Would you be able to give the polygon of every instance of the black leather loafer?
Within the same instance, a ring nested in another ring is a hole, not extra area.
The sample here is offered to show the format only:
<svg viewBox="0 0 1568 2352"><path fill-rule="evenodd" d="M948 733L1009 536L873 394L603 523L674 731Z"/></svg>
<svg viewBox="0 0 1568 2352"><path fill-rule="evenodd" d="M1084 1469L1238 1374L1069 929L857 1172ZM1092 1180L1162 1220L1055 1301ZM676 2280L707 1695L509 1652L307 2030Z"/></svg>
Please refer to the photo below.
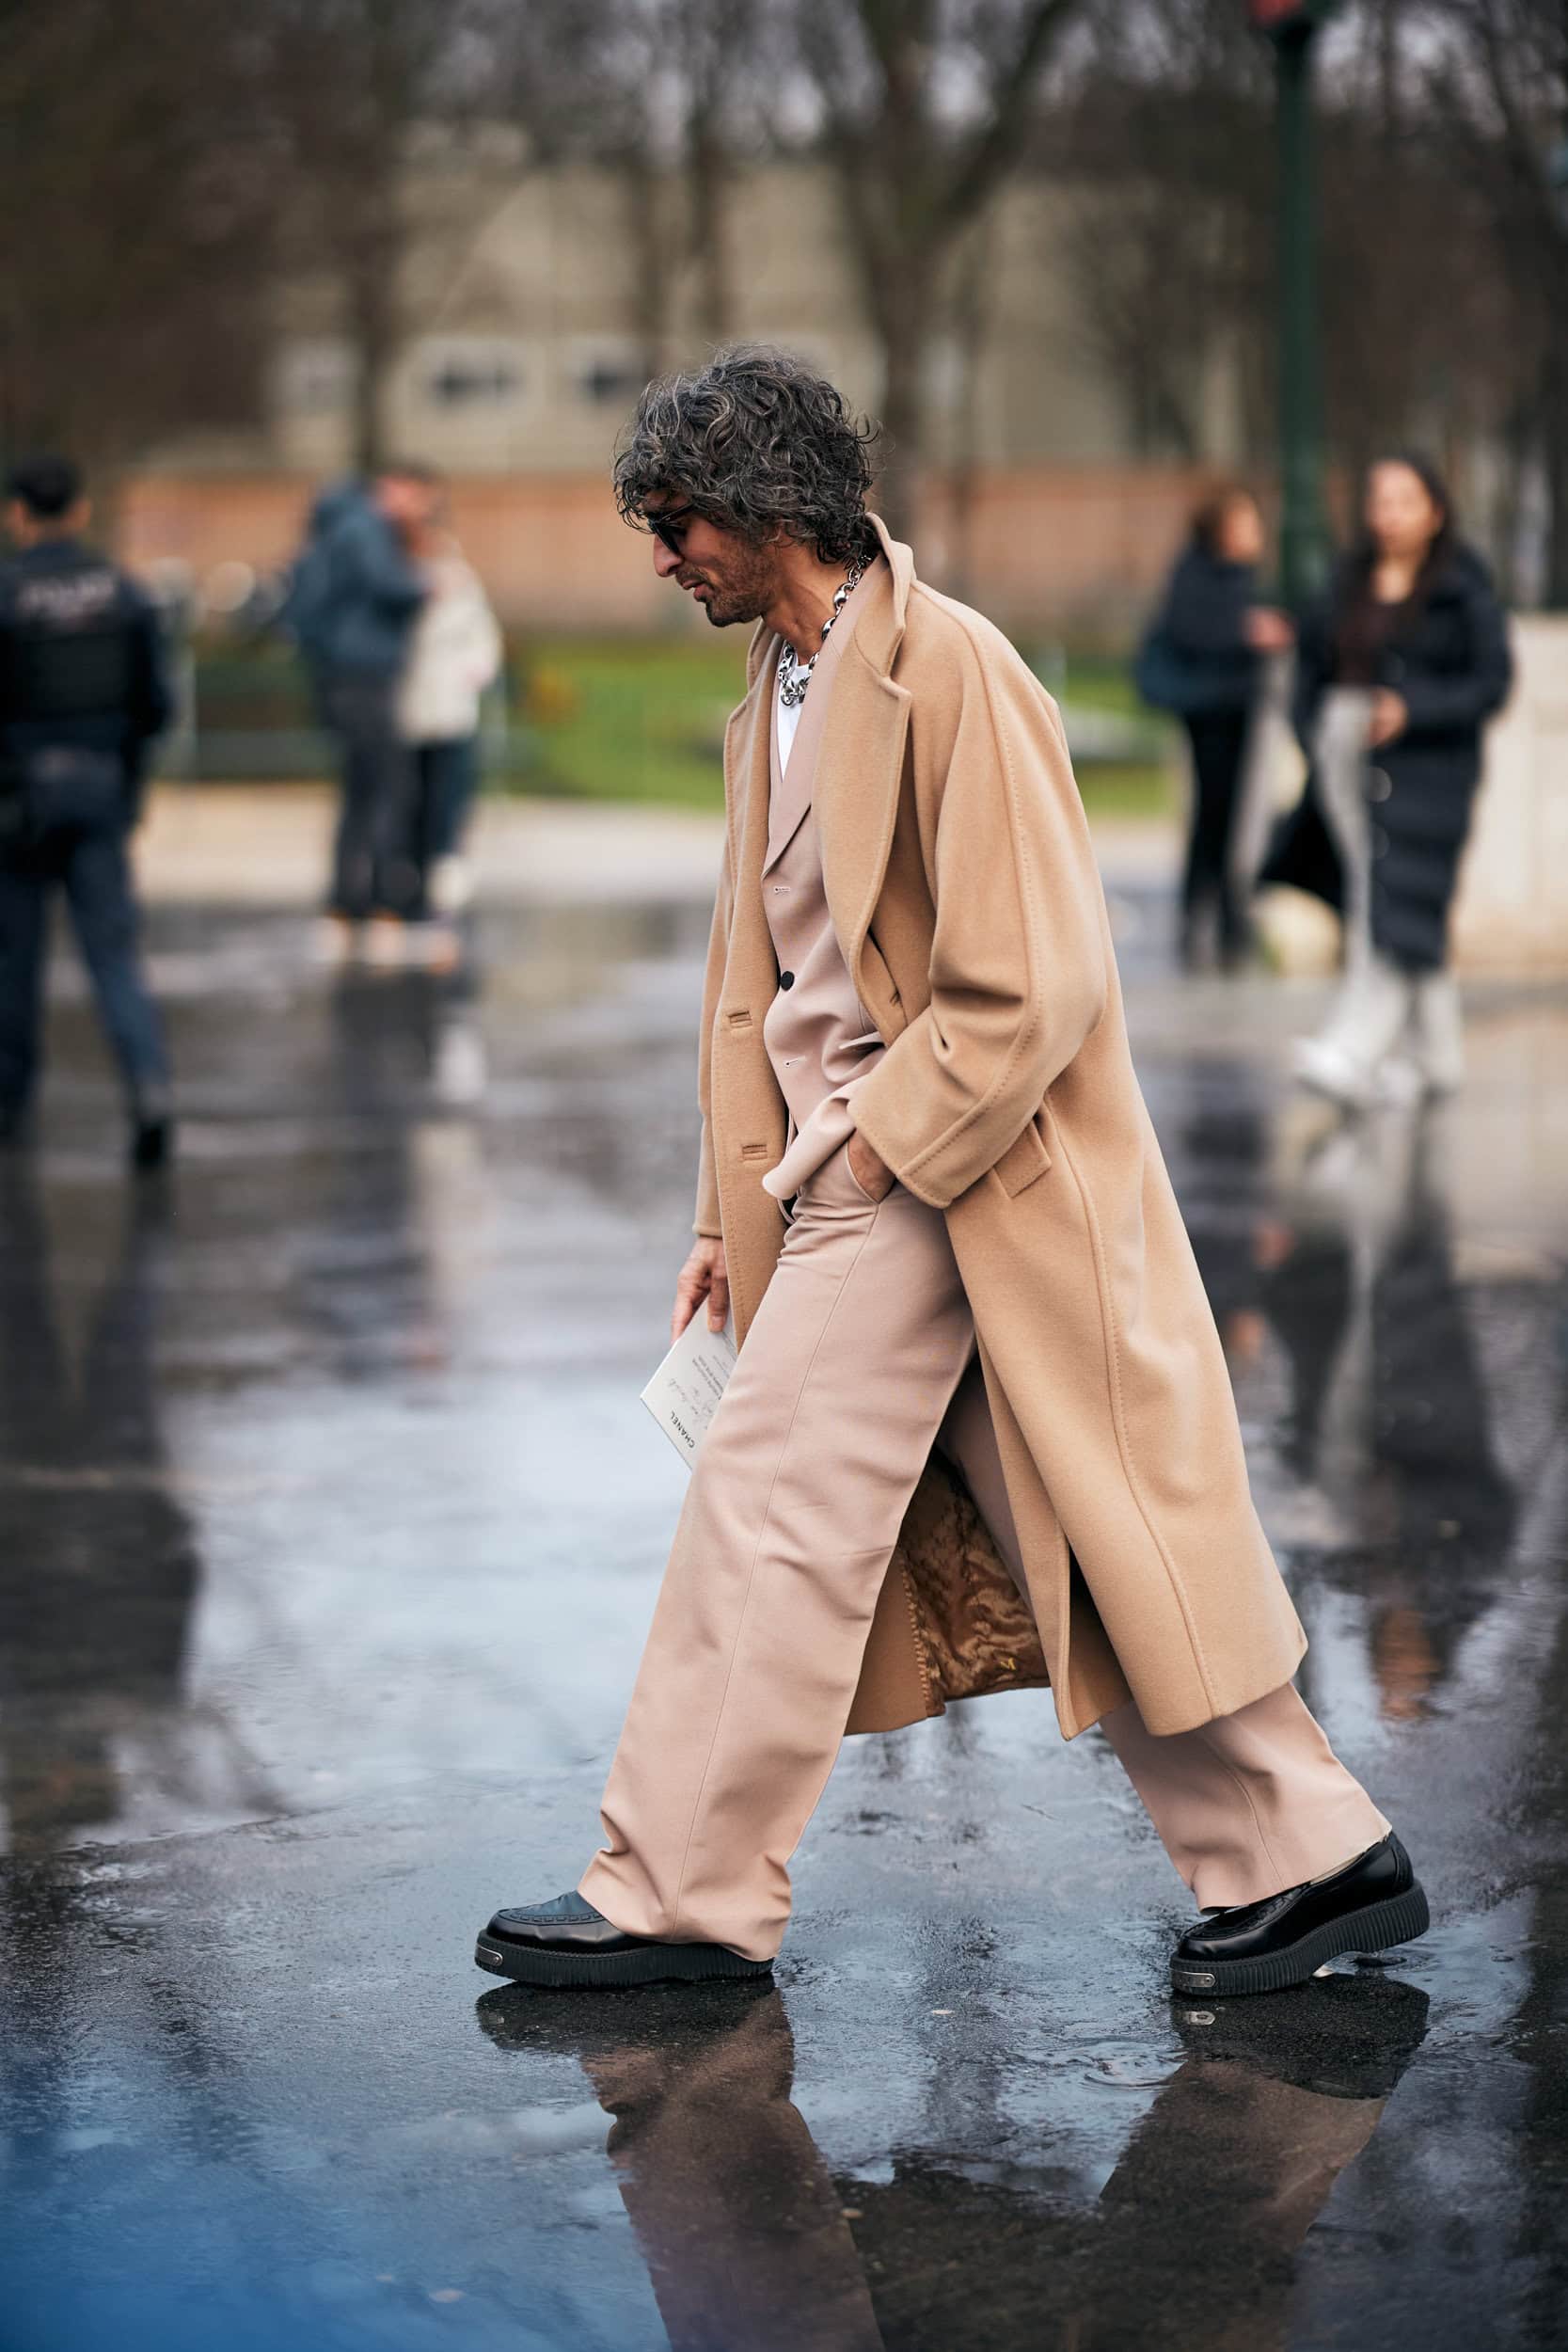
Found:
<svg viewBox="0 0 1568 2352"><path fill-rule="evenodd" d="M477 1940L476 1964L491 1973L543 1987L622 1986L674 1979L754 1979L770 1975L772 1963L749 1961L721 1946L703 1943L663 1943L625 1933L574 1891L539 1904L498 1911Z"/></svg>
<svg viewBox="0 0 1568 2352"><path fill-rule="evenodd" d="M1428 1902L1402 1845L1393 1834L1329 1879L1290 1889L1253 1904L1217 1911L1183 1936L1172 1958L1172 1980L1178 1992L1231 1995L1279 1990L1304 1981L1327 1962L1348 1953L1371 1955L1423 1934L1431 1922Z"/></svg>

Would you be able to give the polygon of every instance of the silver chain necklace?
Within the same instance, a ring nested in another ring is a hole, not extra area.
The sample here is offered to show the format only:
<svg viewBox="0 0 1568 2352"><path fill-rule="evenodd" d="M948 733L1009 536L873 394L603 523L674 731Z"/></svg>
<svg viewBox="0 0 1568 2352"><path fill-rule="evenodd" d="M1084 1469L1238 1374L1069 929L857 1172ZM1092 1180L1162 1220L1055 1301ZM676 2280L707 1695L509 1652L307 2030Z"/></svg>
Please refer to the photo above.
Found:
<svg viewBox="0 0 1568 2352"><path fill-rule="evenodd" d="M800 662L793 645L786 639L780 659L778 673L780 701L783 707L792 708L803 702L816 666L817 653L803 664ZM821 630L821 638L825 642L853 590L863 575L868 565L863 561L852 564L845 579L833 595L832 611Z"/></svg>

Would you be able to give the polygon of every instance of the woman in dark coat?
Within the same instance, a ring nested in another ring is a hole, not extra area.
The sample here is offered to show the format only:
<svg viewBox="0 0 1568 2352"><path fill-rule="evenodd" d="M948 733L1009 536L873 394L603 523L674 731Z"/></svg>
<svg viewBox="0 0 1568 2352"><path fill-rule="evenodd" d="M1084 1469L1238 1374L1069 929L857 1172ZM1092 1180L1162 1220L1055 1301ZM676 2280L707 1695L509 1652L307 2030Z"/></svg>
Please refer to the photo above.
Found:
<svg viewBox="0 0 1568 2352"><path fill-rule="evenodd" d="M1189 969L1198 961L1205 924L1212 912L1221 963L1229 970L1243 960L1250 937L1244 904L1232 870L1232 849L1251 718L1260 678L1260 655L1289 646L1292 633L1286 617L1259 603L1256 570L1265 546L1259 510L1248 492L1233 485L1210 496L1194 516L1191 536L1172 573L1158 630L1162 655L1170 665L1175 691L1167 703L1182 718L1192 751L1193 794L1181 893L1180 955Z"/></svg>
<svg viewBox="0 0 1568 2352"><path fill-rule="evenodd" d="M1297 1075L1345 1104L1411 1099L1456 1088L1463 1072L1460 1006L1448 961L1448 922L1481 769L1481 725L1504 703L1513 675L1505 619L1481 559L1456 537L1445 485L1426 460L1407 456L1379 461L1369 474L1362 538L1338 571L1328 597L1302 625L1293 717L1342 866L1346 947L1344 985L1324 1031L1296 1047Z"/></svg>

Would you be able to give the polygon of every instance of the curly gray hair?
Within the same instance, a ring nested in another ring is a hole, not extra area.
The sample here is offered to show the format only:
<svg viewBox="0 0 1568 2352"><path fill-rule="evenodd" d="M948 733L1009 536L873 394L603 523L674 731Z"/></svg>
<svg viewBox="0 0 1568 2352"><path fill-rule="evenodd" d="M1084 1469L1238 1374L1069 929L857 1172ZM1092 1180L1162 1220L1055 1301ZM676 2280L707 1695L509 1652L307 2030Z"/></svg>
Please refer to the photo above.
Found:
<svg viewBox="0 0 1568 2352"><path fill-rule="evenodd" d="M874 540L865 514L876 425L852 414L839 390L786 352L761 346L736 346L719 351L702 370L671 373L647 385L613 461L614 492L622 518L635 526L646 523L648 499L679 493L706 519L757 541L778 531L812 547L824 563L846 563L867 552Z"/></svg>

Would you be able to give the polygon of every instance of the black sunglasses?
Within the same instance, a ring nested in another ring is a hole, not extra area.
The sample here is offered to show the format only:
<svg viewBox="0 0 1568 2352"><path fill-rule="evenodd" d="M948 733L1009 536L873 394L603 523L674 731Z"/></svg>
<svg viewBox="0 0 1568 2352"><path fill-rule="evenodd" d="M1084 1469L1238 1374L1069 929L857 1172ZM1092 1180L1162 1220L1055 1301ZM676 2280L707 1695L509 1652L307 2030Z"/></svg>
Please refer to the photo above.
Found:
<svg viewBox="0 0 1568 2352"><path fill-rule="evenodd" d="M695 507L689 503L677 509L647 513L646 519L653 533L671 553L679 558L683 555L685 535L692 520L697 519Z"/></svg>

